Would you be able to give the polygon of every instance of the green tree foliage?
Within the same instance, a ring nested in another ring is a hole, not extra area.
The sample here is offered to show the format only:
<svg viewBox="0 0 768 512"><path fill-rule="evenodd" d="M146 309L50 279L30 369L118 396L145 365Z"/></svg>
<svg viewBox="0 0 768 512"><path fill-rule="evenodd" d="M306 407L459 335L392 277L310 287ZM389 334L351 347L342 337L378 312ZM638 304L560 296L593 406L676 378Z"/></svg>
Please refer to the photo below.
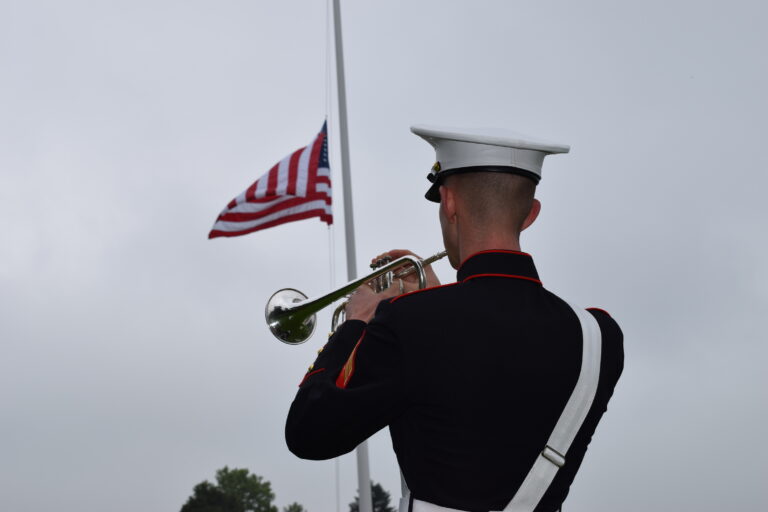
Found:
<svg viewBox="0 0 768 512"><path fill-rule="evenodd" d="M216 486L207 481L204 481L194 487L193 494L181 508L181 512L243 512L243 509L236 499L227 495Z"/></svg>
<svg viewBox="0 0 768 512"><path fill-rule="evenodd" d="M246 469L230 469L226 466L216 471L216 484L205 481L195 486L193 494L181 508L181 512L278 512L278 508L273 503L275 496L271 489L271 484L261 477L251 473ZM284 512L306 512L300 504L294 503L284 508Z"/></svg>
<svg viewBox="0 0 768 512"><path fill-rule="evenodd" d="M390 493L384 490L380 484L371 482L372 504L373 512L395 512L395 508L390 505ZM350 508L350 512L359 512L359 493L353 502L349 504Z"/></svg>
<svg viewBox="0 0 768 512"><path fill-rule="evenodd" d="M234 498L242 505L242 512L278 512L278 508L272 504L275 496L271 489L271 484L263 478L251 473L246 469L230 469L226 466L216 472L216 478L219 489L225 494Z"/></svg>

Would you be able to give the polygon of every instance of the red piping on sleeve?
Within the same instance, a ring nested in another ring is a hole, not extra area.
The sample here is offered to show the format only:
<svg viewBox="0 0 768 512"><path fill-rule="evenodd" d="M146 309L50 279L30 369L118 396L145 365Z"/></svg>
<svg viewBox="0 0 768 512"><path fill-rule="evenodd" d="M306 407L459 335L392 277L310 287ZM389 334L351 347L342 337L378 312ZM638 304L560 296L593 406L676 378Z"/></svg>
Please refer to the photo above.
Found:
<svg viewBox="0 0 768 512"><path fill-rule="evenodd" d="M302 380L299 385L299 387L304 384L309 377L325 370L325 368L322 368L315 370L306 374Z"/></svg>
<svg viewBox="0 0 768 512"><path fill-rule="evenodd" d="M459 283L449 283L447 284L439 285L425 288L405 293L401 295L396 296L390 299L390 304L401 298L418 293L445 287L452 286Z"/></svg>

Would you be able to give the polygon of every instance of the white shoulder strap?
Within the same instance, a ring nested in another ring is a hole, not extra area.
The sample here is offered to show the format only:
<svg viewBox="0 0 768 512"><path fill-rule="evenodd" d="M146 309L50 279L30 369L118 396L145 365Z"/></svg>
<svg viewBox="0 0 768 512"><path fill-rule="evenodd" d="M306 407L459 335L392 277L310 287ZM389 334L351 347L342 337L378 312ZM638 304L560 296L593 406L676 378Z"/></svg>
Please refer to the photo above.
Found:
<svg viewBox="0 0 768 512"><path fill-rule="evenodd" d="M600 328L594 317L583 309L570 304L581 324L583 342L581 370L575 387L546 445L540 454L514 497L504 510L506 512L533 512L555 477L557 472L565 463L565 457L593 402L598 386L602 345ZM454 510L415 500L412 512L451 512ZM410 492L401 472L402 496L399 503L399 512L410 512Z"/></svg>
<svg viewBox="0 0 768 512"><path fill-rule="evenodd" d="M576 314L581 324L583 339L582 363L579 377L575 387L546 445L538 457L516 494L504 510L508 512L532 512L536 507L555 477L559 468L565 464L565 457L593 402L597 389L599 378L601 354L601 334L599 326L594 317L585 310L569 304Z"/></svg>

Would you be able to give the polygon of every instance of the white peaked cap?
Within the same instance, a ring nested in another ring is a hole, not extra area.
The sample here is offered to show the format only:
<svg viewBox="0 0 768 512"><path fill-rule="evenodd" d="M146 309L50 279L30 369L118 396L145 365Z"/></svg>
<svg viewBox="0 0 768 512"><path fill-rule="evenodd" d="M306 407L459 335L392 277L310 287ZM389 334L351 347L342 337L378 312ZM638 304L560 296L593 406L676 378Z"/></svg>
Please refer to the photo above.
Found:
<svg viewBox="0 0 768 512"><path fill-rule="evenodd" d="M541 178L541 173L544 157L549 154L568 153L571 148L567 145L557 144L511 131L500 129L469 129L416 125L411 127L411 131L424 139L435 148L437 161L427 179L433 183L425 196L429 201L440 202L439 187L444 178L452 174L471 172L504 172L524 175L532 179L537 183Z"/></svg>

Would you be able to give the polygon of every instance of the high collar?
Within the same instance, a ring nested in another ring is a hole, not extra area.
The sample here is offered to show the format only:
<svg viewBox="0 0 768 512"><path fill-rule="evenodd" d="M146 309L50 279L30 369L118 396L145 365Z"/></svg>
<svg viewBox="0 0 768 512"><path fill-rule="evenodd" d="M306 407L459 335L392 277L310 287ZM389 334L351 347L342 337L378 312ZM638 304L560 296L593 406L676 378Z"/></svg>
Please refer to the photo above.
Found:
<svg viewBox="0 0 768 512"><path fill-rule="evenodd" d="M479 277L506 277L517 278L541 284L532 258L529 254L517 251L503 250L486 250L474 254L467 258L460 266L457 272L457 281L461 282Z"/></svg>

